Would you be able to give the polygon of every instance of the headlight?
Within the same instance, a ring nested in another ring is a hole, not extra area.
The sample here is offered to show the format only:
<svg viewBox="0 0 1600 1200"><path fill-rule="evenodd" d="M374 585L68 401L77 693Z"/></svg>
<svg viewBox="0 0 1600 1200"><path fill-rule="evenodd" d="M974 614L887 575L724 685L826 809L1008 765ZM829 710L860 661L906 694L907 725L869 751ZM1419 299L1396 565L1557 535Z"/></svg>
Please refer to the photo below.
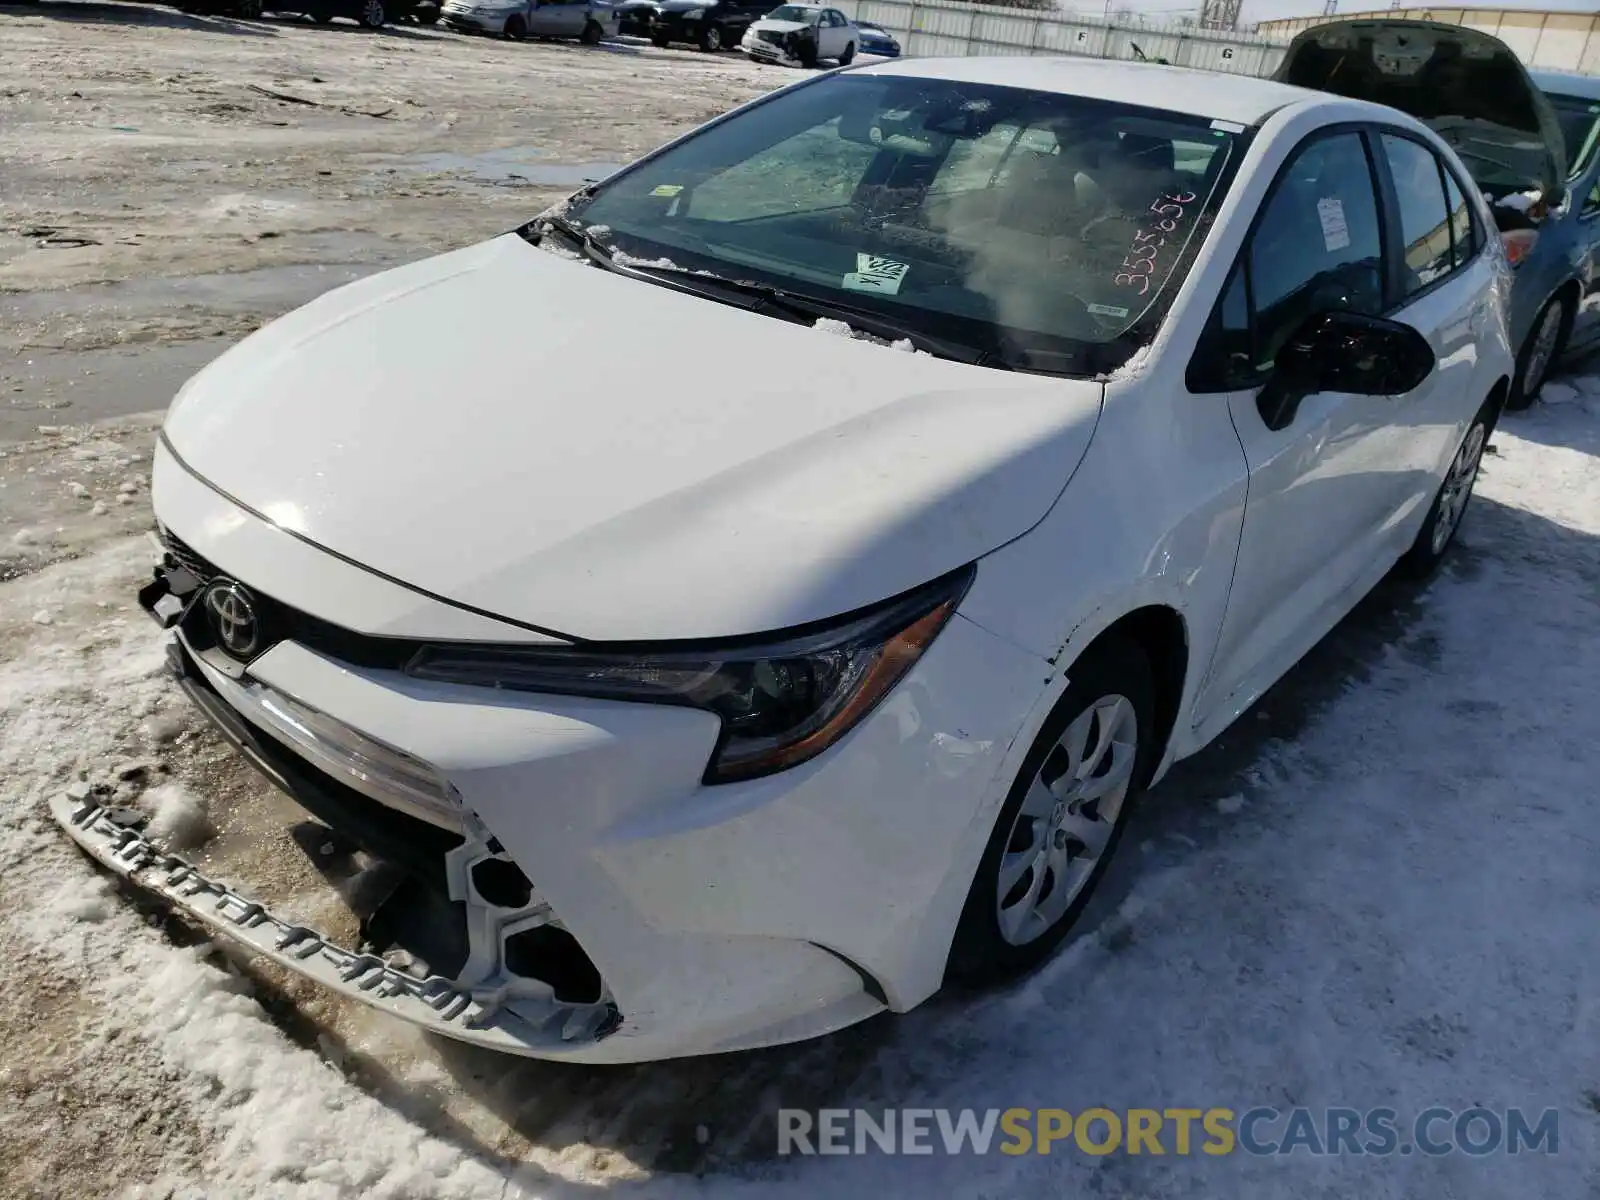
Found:
<svg viewBox="0 0 1600 1200"><path fill-rule="evenodd" d="M419 679L534 692L690 706L713 712L722 720L722 731L702 781L709 784L752 778L790 768L823 752L863 719L917 661L954 612L976 571L970 566L885 603L820 625L713 646L674 644L629 648L560 648L440 645L421 648L404 670Z"/></svg>

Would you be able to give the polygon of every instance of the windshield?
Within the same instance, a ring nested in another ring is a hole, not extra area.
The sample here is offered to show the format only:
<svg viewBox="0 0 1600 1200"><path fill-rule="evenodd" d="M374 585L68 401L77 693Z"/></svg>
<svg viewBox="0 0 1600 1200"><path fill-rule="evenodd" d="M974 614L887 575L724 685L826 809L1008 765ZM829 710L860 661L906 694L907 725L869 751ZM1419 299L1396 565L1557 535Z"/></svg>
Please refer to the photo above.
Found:
<svg viewBox="0 0 1600 1200"><path fill-rule="evenodd" d="M806 23L812 20L814 15L817 10L798 5L782 5L766 15L767 19L800 23Z"/></svg>
<svg viewBox="0 0 1600 1200"><path fill-rule="evenodd" d="M1590 156L1594 151L1595 136L1600 115L1600 102L1580 97L1546 94L1556 113L1566 149L1570 175L1575 176L1587 169Z"/></svg>
<svg viewBox="0 0 1600 1200"><path fill-rule="evenodd" d="M603 231L619 262L641 261L765 285L882 315L906 328L980 347L1021 346L1082 359L1083 367L1060 372L1094 374L1124 360L1149 339L1182 279L1223 194L1239 138L1204 119L1076 96L942 80L855 73L829 76L774 96L599 185L567 209L567 217Z"/></svg>

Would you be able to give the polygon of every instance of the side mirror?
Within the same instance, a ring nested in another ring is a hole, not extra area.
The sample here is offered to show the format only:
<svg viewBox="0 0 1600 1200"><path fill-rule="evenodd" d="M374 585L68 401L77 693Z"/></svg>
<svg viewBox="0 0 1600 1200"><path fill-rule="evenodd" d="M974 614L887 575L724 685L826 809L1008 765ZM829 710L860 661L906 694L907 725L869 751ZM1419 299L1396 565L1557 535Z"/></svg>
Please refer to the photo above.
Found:
<svg viewBox="0 0 1600 1200"><path fill-rule="evenodd" d="M1338 392L1375 396L1400 396L1415 389L1427 379L1436 367L1436 357L1429 342L1415 328L1398 322L1335 309L1315 315L1304 322L1280 349L1274 361L1274 373L1257 398L1265 421L1273 430L1287 426L1304 397L1319 392Z"/></svg>

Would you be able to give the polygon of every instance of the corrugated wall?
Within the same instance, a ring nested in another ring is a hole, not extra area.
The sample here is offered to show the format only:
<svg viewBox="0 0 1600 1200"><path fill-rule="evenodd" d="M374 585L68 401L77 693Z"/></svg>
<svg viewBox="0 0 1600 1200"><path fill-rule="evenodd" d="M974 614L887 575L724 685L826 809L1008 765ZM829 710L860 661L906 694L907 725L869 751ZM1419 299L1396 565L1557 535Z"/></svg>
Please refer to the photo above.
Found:
<svg viewBox="0 0 1600 1200"><path fill-rule="evenodd" d="M1164 58L1177 65L1249 75L1270 75L1283 51L1281 42L1251 34L1128 25L1070 14L954 3L949 0L840 0L839 8L859 21L878 25L897 35L905 54L919 57L985 55L1080 55L1103 58L1136 59L1135 45L1151 59Z"/></svg>
<svg viewBox="0 0 1600 1200"><path fill-rule="evenodd" d="M1301 31L1330 19L1406 19L1427 20L1479 29L1503 40L1530 67L1600 75L1600 16L1585 13L1485 8L1442 7L1391 9L1341 13L1332 18L1317 16L1263 22L1256 27L1257 34L1284 43Z"/></svg>

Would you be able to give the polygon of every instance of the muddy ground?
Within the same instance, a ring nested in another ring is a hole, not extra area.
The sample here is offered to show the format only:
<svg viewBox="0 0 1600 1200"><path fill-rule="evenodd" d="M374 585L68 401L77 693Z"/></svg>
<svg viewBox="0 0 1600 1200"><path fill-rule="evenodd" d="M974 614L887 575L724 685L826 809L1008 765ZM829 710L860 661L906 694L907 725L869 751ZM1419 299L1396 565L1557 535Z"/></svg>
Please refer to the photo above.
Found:
<svg viewBox="0 0 1600 1200"><path fill-rule="evenodd" d="M98 3L0 4L0 442L26 436L37 426L158 408L187 373L262 321L368 269L467 244L515 226L572 188L793 75L740 58L630 44L515 43L407 25L372 34L342 20L323 27L291 18L253 22L183 15L161 7Z"/></svg>

